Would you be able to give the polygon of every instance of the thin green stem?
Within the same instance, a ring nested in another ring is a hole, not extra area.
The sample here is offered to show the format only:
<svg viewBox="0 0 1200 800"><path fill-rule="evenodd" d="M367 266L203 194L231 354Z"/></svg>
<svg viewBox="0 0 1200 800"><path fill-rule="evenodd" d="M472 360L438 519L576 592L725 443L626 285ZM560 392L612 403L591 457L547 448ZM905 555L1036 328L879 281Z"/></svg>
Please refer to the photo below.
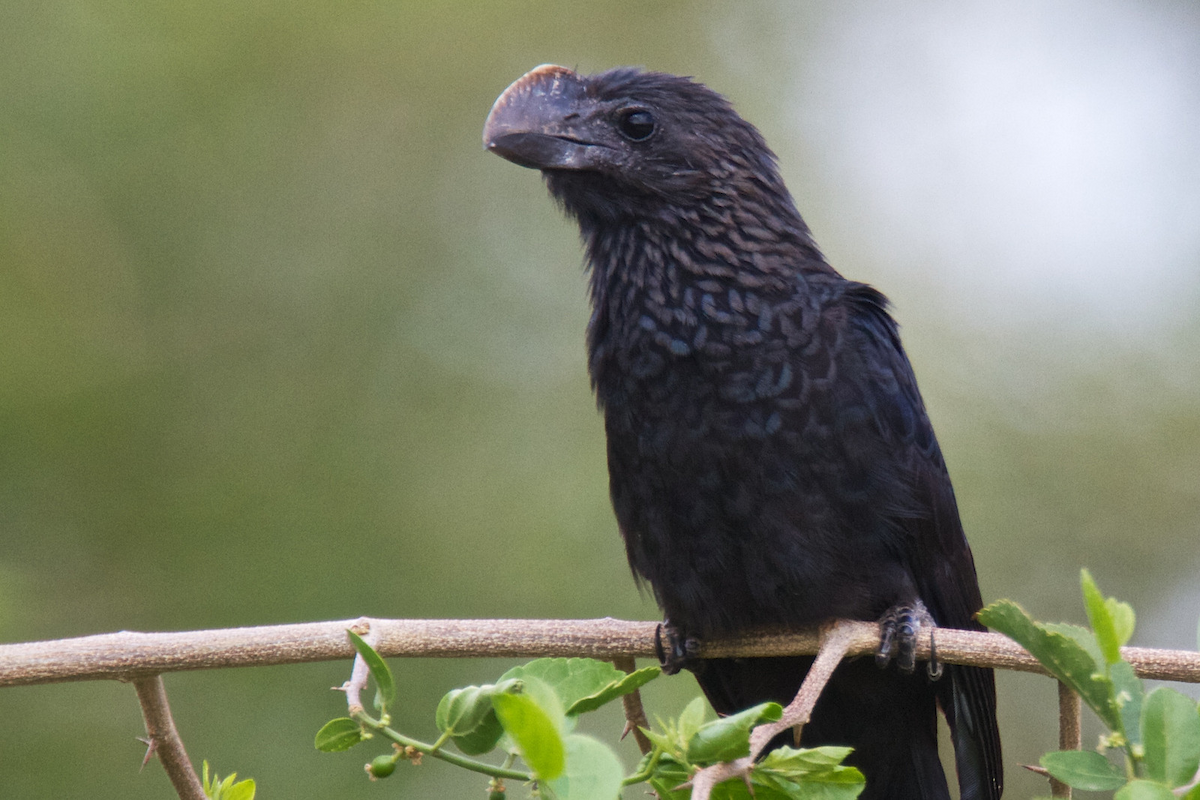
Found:
<svg viewBox="0 0 1200 800"><path fill-rule="evenodd" d="M436 755L437 751L451 738L451 732L444 732L434 743L431 747L430 754Z"/></svg>
<svg viewBox="0 0 1200 800"><path fill-rule="evenodd" d="M644 769L625 778L622 782L622 786L626 786L642 782L648 780L657 764L663 753L662 748L656 745L653 750L649 760Z"/></svg>
<svg viewBox="0 0 1200 800"><path fill-rule="evenodd" d="M365 711L356 711L351 716L359 723L405 747L410 747L417 751L437 758L465 769L498 778L505 778L527 782L533 780L533 776L528 773L485 763L437 749L441 742L436 746L410 738L382 724L368 715Z"/></svg>
<svg viewBox="0 0 1200 800"><path fill-rule="evenodd" d="M1142 759L1135 755L1132 743L1127 742L1124 748L1126 755L1127 775L1130 780L1142 777Z"/></svg>

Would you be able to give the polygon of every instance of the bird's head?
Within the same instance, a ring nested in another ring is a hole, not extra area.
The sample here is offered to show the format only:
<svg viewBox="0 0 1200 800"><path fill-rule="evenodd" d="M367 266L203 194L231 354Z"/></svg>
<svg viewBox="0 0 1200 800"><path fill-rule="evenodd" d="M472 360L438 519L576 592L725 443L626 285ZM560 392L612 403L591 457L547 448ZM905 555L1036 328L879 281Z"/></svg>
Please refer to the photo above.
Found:
<svg viewBox="0 0 1200 800"><path fill-rule="evenodd" d="M721 95L687 78L625 67L594 75L581 75L562 66L542 65L519 78L498 97L489 114L482 134L485 148L517 164L542 170L551 193L582 223L651 217L716 200L719 206L749 199L766 208L780 203L795 212L778 173L775 158L756 129L741 118Z"/></svg>

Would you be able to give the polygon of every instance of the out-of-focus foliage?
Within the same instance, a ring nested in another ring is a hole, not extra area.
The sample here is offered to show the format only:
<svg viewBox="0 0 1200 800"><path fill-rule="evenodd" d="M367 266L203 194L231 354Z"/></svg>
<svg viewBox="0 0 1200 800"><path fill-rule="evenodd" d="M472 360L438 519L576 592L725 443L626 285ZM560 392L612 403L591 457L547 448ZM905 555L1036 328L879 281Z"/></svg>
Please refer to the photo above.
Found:
<svg viewBox="0 0 1200 800"><path fill-rule="evenodd" d="M662 798L685 800L693 793L689 785L700 769L749 756L751 732L756 725L780 720L783 709L778 703L765 703L726 717L704 722L706 703L702 695L693 699L678 718L659 719L655 730L640 728L653 745L628 775L617 754L602 740L573 732L581 716L638 689L662 674L657 666L625 673L609 663L588 658L541 658L509 670L493 684L452 689L437 706L436 721L441 735L436 742L422 742L390 726L389 698L395 679L385 661L362 638L348 634L376 686L378 719L351 700L350 716L328 721L315 736L314 745L320 752L339 753L375 737L391 742L391 752L375 756L365 769L372 780L390 777L400 760L438 759L489 778L488 797L506 796L503 780L537 785L540 795L562 800L603 800L652 788ZM712 793L713 799L760 797L771 800L819 796L832 800L855 800L866 784L859 769L841 764L851 751L848 747L782 748L765 756L744 775L721 782ZM484 758L465 758L454 753L451 744L467 756Z"/></svg>
<svg viewBox="0 0 1200 800"><path fill-rule="evenodd" d="M254 779L236 780L236 773L232 773L221 780L215 772L210 775L209 765L207 761L202 761L201 779L204 792L210 800L254 800L256 787Z"/></svg>
<svg viewBox="0 0 1200 800"><path fill-rule="evenodd" d="M1147 693L1131 664L1123 659L1120 650L1133 633L1135 613L1127 603L1104 597L1086 568L1080 575L1090 629L1074 625L1036 622L1012 600L996 601L979 612L980 621L1020 643L1058 680L1073 691L1092 710L1107 729L1096 749L1050 751L1042 756L1039 764L1057 779L1074 788L1086 791L1114 791L1120 800L1175 797L1176 791L1187 800L1200 799L1200 785L1196 785L1200 754L1200 719L1196 701L1165 685Z"/></svg>
<svg viewBox="0 0 1200 800"><path fill-rule="evenodd" d="M479 128L493 99L511 80L541 61L592 70L629 63L694 75L728 95L776 148L798 203L834 265L890 294L955 482L986 597L1021 597L1040 619L1077 617L1073 576L1082 562L1140 610L1137 645L1192 646L1200 559L1200 291L1200 149L1200 10L1187 2L1019 2L977 11L939 0L887 11L869 3L534 3L11 2L0 3L0 640L19 641L124 629L181 629L360 616L657 616L630 579L606 497L603 433L587 386L582 340L588 312L576 233L548 202L537 176L482 153ZM302 699L345 680L344 664L168 675L177 722L193 755L251 776L274 796L365 797L374 787L323 762L310 744L328 709ZM140 718L130 686L99 683L0 690L0 783L12 797L160 797L171 790L157 765L138 775ZM1008 674L999 681L1007 761L1028 764L1054 745L1052 683ZM419 661L397 665L396 718L497 672L495 664ZM477 788L406 763L388 780L404 797L458 796ZM696 689L686 676L647 686L648 707L678 708ZM1035 777L1012 775L1014 796L1044 791ZM37 719L71 719L71 739ZM414 733L437 737L422 711Z"/></svg>

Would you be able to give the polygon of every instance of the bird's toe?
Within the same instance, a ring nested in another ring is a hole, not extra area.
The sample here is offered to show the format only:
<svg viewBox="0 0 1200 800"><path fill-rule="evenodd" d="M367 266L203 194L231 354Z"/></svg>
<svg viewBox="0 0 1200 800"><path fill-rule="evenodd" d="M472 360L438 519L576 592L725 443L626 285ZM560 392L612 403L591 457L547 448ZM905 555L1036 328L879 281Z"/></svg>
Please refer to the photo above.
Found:
<svg viewBox="0 0 1200 800"><path fill-rule="evenodd" d="M663 672L668 675L673 675L685 668L694 669L699 659L699 642L696 638L688 636L681 630L668 621L658 625L655 637L655 647Z"/></svg>
<svg viewBox="0 0 1200 800"><path fill-rule="evenodd" d="M917 640L923 627L936 627L934 621L922 602L918 599L911 602L901 603L890 608L879 620L880 630L880 641L875 657L877 665L884 669L894 659L900 671L910 675L915 669Z"/></svg>

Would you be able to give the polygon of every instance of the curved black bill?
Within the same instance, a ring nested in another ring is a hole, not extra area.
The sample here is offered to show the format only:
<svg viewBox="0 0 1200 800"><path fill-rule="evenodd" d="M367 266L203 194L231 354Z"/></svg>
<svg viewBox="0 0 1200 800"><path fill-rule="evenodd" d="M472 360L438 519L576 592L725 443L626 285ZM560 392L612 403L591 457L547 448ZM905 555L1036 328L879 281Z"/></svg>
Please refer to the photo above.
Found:
<svg viewBox="0 0 1200 800"><path fill-rule="evenodd" d="M546 134L529 132L501 134L487 143L487 149L518 165L531 168L578 168L586 166L589 145Z"/></svg>
<svg viewBox="0 0 1200 800"><path fill-rule="evenodd" d="M581 134L578 109L585 99L584 87L578 75L569 69L553 65L542 65L527 73L512 84L498 97L489 114L483 130L484 148L521 166L540 169L584 169L594 165L597 152L603 146L586 140Z"/></svg>

